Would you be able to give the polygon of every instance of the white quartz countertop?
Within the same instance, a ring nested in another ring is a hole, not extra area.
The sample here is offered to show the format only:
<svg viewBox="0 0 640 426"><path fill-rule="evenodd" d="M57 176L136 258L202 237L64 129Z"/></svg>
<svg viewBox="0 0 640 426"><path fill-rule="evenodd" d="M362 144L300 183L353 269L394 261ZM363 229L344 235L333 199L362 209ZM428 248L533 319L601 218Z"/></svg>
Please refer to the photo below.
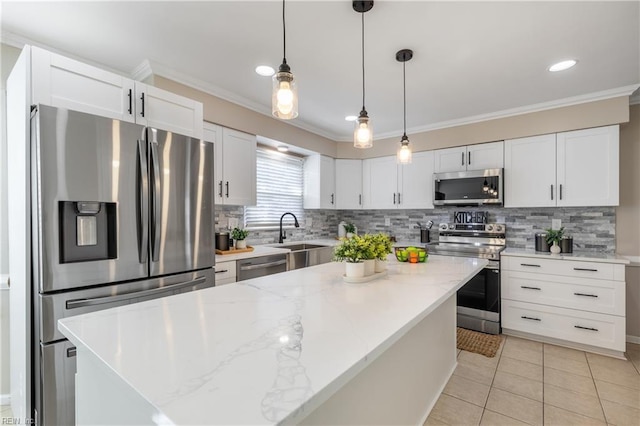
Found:
<svg viewBox="0 0 640 426"><path fill-rule="evenodd" d="M216 263L228 261L233 261L250 258L270 255L275 254L285 254L290 252L290 249L279 247L281 245L276 243L277 244L251 245L254 250L250 252L246 252L221 255L216 254L215 259ZM319 239L317 240L293 241L287 241L282 244L299 244L303 243L310 244L317 244L321 245L334 246L339 243L339 240L333 239Z"/></svg>
<svg viewBox="0 0 640 426"><path fill-rule="evenodd" d="M176 424L269 424L299 421L320 405L456 291L487 264L486 260L432 255L425 264L400 263L389 256L387 276L364 284L343 283L344 264L335 262L217 287L63 319L58 328L79 348L93 353L130 386L157 409L163 417Z"/></svg>
<svg viewBox="0 0 640 426"><path fill-rule="evenodd" d="M621 255L592 252L579 252L554 254L543 252L537 252L533 250L510 248L508 248L501 252L501 256L531 257L553 259L593 262L608 263L629 264L630 260L626 257Z"/></svg>

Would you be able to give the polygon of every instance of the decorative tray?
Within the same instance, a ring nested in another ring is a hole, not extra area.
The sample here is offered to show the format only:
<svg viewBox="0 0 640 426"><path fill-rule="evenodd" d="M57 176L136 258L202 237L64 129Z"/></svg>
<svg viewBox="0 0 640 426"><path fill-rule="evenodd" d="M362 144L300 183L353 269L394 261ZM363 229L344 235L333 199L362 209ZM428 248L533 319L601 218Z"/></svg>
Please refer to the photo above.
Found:
<svg viewBox="0 0 640 426"><path fill-rule="evenodd" d="M254 248L251 246L247 246L247 248L243 249L238 249L232 248L228 250L224 251L216 249L215 252L216 254L223 255L235 254L254 251Z"/></svg>
<svg viewBox="0 0 640 426"><path fill-rule="evenodd" d="M388 275L386 269L385 271L377 273L375 273L372 275L367 276L363 277L348 277L344 274L343 277L344 282L349 283L363 283L371 281L380 278L384 277Z"/></svg>

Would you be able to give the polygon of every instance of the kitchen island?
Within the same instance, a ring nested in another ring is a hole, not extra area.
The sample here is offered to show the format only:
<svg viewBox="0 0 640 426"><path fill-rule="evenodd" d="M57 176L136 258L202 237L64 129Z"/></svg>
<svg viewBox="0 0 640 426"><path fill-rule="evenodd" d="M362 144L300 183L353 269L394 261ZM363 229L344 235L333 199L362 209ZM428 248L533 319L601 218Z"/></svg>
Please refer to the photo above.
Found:
<svg viewBox="0 0 640 426"><path fill-rule="evenodd" d="M76 406L77 424L295 424L375 423L416 424L425 420L456 365L455 330L455 296L458 289L486 265L486 260L437 256L431 256L426 264L400 263L389 257L387 276L367 283L349 284L343 282L344 265L336 262L232 284L69 318L59 321L59 330L77 346Z"/></svg>

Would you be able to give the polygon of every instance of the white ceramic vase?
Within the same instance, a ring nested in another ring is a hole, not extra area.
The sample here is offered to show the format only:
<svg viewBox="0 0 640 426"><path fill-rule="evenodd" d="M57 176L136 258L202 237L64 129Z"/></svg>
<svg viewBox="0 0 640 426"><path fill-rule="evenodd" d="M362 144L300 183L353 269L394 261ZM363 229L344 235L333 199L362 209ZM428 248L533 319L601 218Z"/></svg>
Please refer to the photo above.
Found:
<svg viewBox="0 0 640 426"><path fill-rule="evenodd" d="M238 249L245 249L247 248L246 241L247 240L235 240L235 248Z"/></svg>
<svg viewBox="0 0 640 426"><path fill-rule="evenodd" d="M561 249L558 245L556 241L555 240L553 244L550 248L550 252L553 254L559 254L561 251Z"/></svg>
<svg viewBox="0 0 640 426"><path fill-rule="evenodd" d="M374 274L375 270L375 259L368 259L364 260L364 272L365 276L370 276Z"/></svg>
<svg viewBox="0 0 640 426"><path fill-rule="evenodd" d="M385 260L375 259L375 273L377 273L384 272L387 268L387 261Z"/></svg>
<svg viewBox="0 0 640 426"><path fill-rule="evenodd" d="M365 276L365 266L364 262L350 263L352 262L345 262L345 273L346 277L353 278L360 278Z"/></svg>

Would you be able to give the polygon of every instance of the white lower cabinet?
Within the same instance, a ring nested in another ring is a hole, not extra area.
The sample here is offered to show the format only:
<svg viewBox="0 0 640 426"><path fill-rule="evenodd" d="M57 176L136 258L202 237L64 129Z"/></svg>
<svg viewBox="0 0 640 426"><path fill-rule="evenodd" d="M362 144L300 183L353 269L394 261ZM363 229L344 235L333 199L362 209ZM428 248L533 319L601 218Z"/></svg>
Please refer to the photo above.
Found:
<svg viewBox="0 0 640 426"><path fill-rule="evenodd" d="M625 274L624 264L514 256L504 254L502 258L501 291L502 328L506 335L512 332L531 334L543 339L550 338L555 344L564 342L569 346L584 345L583 349L603 352L611 355L622 356L625 350L626 327L625 320Z"/></svg>
<svg viewBox="0 0 640 426"><path fill-rule="evenodd" d="M223 262L217 262L214 268L215 270L215 286L217 286L234 283L236 282L236 261L225 261Z"/></svg>

